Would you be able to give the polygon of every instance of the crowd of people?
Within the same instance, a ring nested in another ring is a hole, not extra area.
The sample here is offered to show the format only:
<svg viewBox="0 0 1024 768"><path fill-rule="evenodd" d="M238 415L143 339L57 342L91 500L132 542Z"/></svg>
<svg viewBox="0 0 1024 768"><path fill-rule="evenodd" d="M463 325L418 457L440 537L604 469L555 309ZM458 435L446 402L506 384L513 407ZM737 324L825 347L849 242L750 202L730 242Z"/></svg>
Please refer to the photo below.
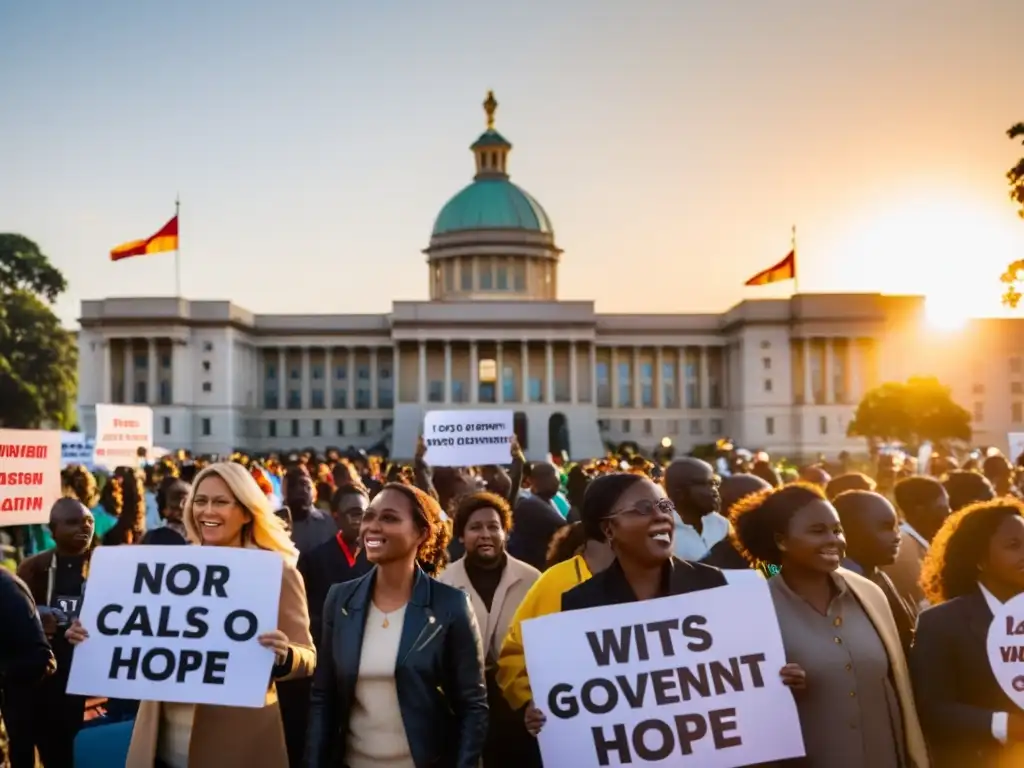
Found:
<svg viewBox="0 0 1024 768"><path fill-rule="evenodd" d="M635 456L613 456L586 462L527 462L514 442L511 465L467 468L430 467L421 444L411 465L337 453L203 460L180 453L143 468L125 467L99 477L80 465L63 470L65 496L52 506L49 525L20 529L14 542L17 575L0 567L0 670L9 768L71 768L90 759L80 746L87 732L129 728L128 768L231 768L245 766L329 768L529 768L542 765L537 738L548 722L544 703L533 699L522 634L522 622L553 613L647 600L724 586L730 571L751 569L767 580L788 662L777 673L796 701L807 757L779 764L815 768L996 768L1024 765L1024 713L999 686L988 661L985 636L997 607L1024 591L1024 507L1015 466L997 451L964 460L934 455L925 468L897 455L885 454L867 471L856 471L849 456L782 473L767 456L724 451L712 464L689 456L662 463ZM92 631L78 617L96 547L154 545L251 547L279 553L284 563L278 626L257 638L276 658L262 709L148 701L92 700L67 693L70 659Z"/></svg>

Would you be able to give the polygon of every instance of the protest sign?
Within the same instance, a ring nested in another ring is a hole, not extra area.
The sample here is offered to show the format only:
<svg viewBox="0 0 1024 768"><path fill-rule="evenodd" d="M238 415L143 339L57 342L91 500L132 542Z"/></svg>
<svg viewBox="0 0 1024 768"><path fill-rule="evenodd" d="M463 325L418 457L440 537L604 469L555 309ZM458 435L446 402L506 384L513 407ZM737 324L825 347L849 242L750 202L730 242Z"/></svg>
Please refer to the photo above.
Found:
<svg viewBox="0 0 1024 768"><path fill-rule="evenodd" d="M93 464L111 470L119 466L139 467L142 461L139 456L139 448L144 449L148 453L153 445L153 419L152 410L148 406L96 404L96 431Z"/></svg>
<svg viewBox="0 0 1024 768"><path fill-rule="evenodd" d="M1007 457L1011 463L1016 463L1019 458L1024 454L1024 433L1019 432L1008 433L1008 442L1009 450Z"/></svg>
<svg viewBox="0 0 1024 768"><path fill-rule="evenodd" d="M469 466L507 464L511 462L511 442L514 435L512 411L489 411L446 410L442 411L429 411L425 414L423 435L427 450L425 461L432 466L464 467Z"/></svg>
<svg viewBox="0 0 1024 768"><path fill-rule="evenodd" d="M988 631L987 644L989 662L995 678L1008 697L1019 707L1024 708L1024 593L1005 603L995 612Z"/></svg>
<svg viewBox="0 0 1024 768"><path fill-rule="evenodd" d="M711 768L733 768L805 755L796 703L778 674L786 662L778 624L766 581L754 577L718 588L672 597L549 615L522 623L529 682L536 705L548 717L539 738L544 764L580 768L611 766L677 766L683 764Z"/></svg>
<svg viewBox="0 0 1024 768"><path fill-rule="evenodd" d="M0 429L0 527L7 526L48 523L51 505L61 496L60 460L61 454L60 432L56 431Z"/></svg>
<svg viewBox="0 0 1024 768"><path fill-rule="evenodd" d="M263 707L274 660L273 652L258 645L257 635L277 628L283 561L279 553L231 547L128 546L98 548L93 555L79 618L90 636L74 650L67 693L125 699L251 707Z"/></svg>
<svg viewBox="0 0 1024 768"><path fill-rule="evenodd" d="M61 438L61 464L62 468L75 464L92 468L95 440L88 437L82 432L65 432L60 432Z"/></svg>

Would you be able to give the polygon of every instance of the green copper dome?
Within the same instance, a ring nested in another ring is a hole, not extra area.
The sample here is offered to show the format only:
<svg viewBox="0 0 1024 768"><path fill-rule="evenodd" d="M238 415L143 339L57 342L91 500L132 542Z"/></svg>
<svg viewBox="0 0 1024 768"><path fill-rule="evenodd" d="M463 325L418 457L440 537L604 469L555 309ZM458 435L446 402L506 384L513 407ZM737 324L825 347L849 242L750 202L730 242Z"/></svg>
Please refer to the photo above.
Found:
<svg viewBox="0 0 1024 768"><path fill-rule="evenodd" d="M504 177L493 178L479 178L457 193L443 208L435 221L433 232L434 236L460 231L483 229L517 229L553 235L553 229L550 219L539 203L531 196Z"/></svg>

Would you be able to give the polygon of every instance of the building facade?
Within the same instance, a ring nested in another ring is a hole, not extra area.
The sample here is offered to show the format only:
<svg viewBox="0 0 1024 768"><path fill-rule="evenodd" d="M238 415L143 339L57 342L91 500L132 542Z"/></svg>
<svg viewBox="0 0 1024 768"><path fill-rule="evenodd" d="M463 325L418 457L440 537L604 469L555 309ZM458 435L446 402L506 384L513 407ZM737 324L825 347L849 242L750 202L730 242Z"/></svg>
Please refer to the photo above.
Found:
<svg viewBox="0 0 1024 768"><path fill-rule="evenodd" d="M863 450L864 442L844 436L862 393L879 382L927 372L942 376L961 404L973 409L979 441L1006 447L1006 434L1024 419L1024 382L1019 351L1022 332L1017 321L977 321L955 339L934 337L924 327L922 298L873 294L800 294L789 299L744 301L722 314L599 314L591 302L557 300L558 268L562 256L550 218L535 199L511 182L507 171L511 144L493 127L496 104L491 93L484 105L488 127L472 146L477 174L440 210L427 249L429 301L394 301L390 313L369 315L259 315L227 301L192 301L174 298L116 298L82 302L79 337L79 406L82 429L94 432L96 403L139 403L153 406L156 445L205 453L383 445L397 458L411 458L425 411L436 409L501 409L514 411L519 438L531 460L564 450L575 459L603 454L606 443L634 442L649 450L668 438L682 451L727 436L742 445L795 457Z"/></svg>

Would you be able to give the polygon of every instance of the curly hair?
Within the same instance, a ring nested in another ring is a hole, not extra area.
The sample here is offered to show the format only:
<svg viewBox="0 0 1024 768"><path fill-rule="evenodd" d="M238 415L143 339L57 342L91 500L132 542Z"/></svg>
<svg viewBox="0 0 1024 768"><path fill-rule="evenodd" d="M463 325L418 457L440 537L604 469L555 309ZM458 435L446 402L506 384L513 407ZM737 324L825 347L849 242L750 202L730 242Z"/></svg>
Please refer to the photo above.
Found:
<svg viewBox="0 0 1024 768"><path fill-rule="evenodd" d="M550 540L546 554L546 567L550 568L559 563L569 560L581 552L587 541L587 535L582 523L577 521L560 527Z"/></svg>
<svg viewBox="0 0 1024 768"><path fill-rule="evenodd" d="M457 498L452 518L452 533L455 538L459 538L464 534L465 528L471 516L480 509L492 508L498 512L503 530L507 533L512 530L512 511L507 501L497 494L484 491L479 491Z"/></svg>
<svg viewBox="0 0 1024 768"><path fill-rule="evenodd" d="M110 545L139 543L145 533L146 503L143 472L130 467L119 467L109 482L113 482L117 478L120 493L115 495L120 497L120 507L117 523L103 536L103 544Z"/></svg>
<svg viewBox="0 0 1024 768"><path fill-rule="evenodd" d="M794 513L813 502L827 500L824 491L817 485L801 482L797 482L777 488L766 489L744 497L735 503L730 511L732 527L730 535L733 545L752 566L764 563L771 565L781 565L781 555L776 542L776 536L785 533Z"/></svg>
<svg viewBox="0 0 1024 768"><path fill-rule="evenodd" d="M432 575L439 575L444 569L448 562L447 548L451 540L451 531L444 518L444 514L438 501L428 494L414 486L395 482L386 484L380 491L392 490L402 494L410 503L412 510L414 523L419 530L428 534L426 540L420 545L416 558L421 567Z"/></svg>
<svg viewBox="0 0 1024 768"><path fill-rule="evenodd" d="M83 465L74 464L66 467L61 473L62 486L66 495L76 498L90 510L97 505L99 498L98 484L93 474Z"/></svg>
<svg viewBox="0 0 1024 768"><path fill-rule="evenodd" d="M950 515L935 536L923 562L920 584L929 602L935 605L969 593L975 588L978 580L978 565L985 559L989 543L997 528L1008 518L1014 516L1024 517L1024 504L1014 499L1008 497L990 501L978 502Z"/></svg>

